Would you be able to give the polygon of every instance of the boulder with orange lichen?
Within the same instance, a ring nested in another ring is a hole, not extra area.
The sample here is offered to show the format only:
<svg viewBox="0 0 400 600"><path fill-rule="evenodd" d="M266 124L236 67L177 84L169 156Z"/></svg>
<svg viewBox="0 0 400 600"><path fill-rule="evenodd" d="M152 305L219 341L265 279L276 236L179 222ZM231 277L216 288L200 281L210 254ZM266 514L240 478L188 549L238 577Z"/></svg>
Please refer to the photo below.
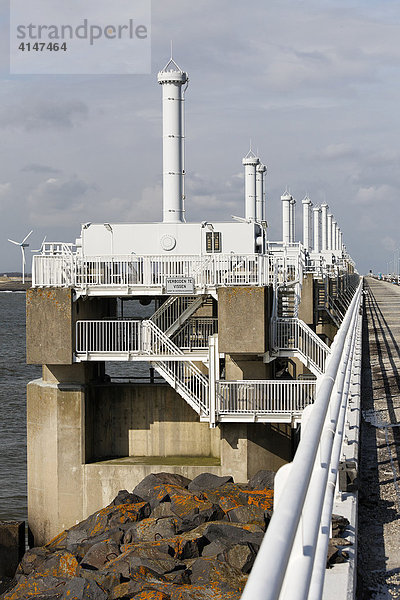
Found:
<svg viewBox="0 0 400 600"><path fill-rule="evenodd" d="M268 488L256 489L251 484L235 484L231 477L218 477L208 474L196 478L193 482L179 475L161 473L148 476L131 493L123 489L110 504L59 535L42 548L34 548L26 553L18 569L16 586L0 599L5 600L102 600L106 598L114 600L239 600L265 531L272 508L273 492ZM268 478L260 475L262 484Z"/></svg>

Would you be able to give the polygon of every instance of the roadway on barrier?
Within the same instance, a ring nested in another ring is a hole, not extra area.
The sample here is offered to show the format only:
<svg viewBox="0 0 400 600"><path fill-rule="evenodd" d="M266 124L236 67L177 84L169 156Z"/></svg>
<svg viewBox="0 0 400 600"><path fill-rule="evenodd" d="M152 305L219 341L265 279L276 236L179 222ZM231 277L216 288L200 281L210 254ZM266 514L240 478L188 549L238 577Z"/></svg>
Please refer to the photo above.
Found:
<svg viewBox="0 0 400 600"><path fill-rule="evenodd" d="M365 281L365 312L363 328L362 395L362 410L359 509L358 600L400 598L400 287L367 277Z"/></svg>

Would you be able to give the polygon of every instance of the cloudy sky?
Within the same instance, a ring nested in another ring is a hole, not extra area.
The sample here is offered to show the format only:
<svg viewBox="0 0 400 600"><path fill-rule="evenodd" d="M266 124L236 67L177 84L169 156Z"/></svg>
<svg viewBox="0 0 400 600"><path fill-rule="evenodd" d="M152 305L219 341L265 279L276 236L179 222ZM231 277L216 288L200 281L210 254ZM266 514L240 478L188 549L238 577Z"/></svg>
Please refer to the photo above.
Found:
<svg viewBox="0 0 400 600"><path fill-rule="evenodd" d="M19 240L32 228L31 247L37 248L45 234L49 240L73 241L80 232L80 222L135 222L161 220L161 91L155 76L168 60L170 40L174 39L174 58L191 76L186 101L187 140L187 219L191 221L210 219L228 220L232 214L244 214L242 159L249 149L249 139L268 168L267 183L269 239L281 239L281 194L287 186L297 201L297 238L301 240L301 200L307 192L315 204L327 201L344 233L344 240L360 271L386 271L400 248L400 76L400 1L388 0L254 0L250 3L234 0L152 0L152 74L112 76L13 76L8 73L8 4L1 4L0 25L1 55L0 120L0 272L20 269L19 250L7 242L8 237Z"/></svg>

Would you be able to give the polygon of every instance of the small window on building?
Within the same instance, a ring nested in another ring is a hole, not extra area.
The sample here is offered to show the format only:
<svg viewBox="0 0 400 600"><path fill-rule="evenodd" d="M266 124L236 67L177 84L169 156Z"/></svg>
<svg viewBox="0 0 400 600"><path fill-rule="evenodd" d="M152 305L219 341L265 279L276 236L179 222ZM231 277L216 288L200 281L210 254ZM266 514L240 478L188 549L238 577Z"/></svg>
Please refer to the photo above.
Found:
<svg viewBox="0 0 400 600"><path fill-rule="evenodd" d="M210 232L206 232L206 253L220 252L222 251L221 234L221 232L216 232L212 231Z"/></svg>

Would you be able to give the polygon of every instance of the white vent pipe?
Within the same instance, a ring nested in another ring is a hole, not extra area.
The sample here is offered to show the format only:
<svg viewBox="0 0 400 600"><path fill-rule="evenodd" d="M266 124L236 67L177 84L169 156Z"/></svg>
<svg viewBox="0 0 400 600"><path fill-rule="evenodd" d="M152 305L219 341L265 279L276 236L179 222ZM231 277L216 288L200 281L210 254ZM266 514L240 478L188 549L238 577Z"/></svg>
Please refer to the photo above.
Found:
<svg viewBox="0 0 400 600"><path fill-rule="evenodd" d="M307 196L302 200L303 208L303 244L306 250L309 251L311 247L311 240L310 236L311 226L311 213L312 203L309 197Z"/></svg>
<svg viewBox="0 0 400 600"><path fill-rule="evenodd" d="M316 254L320 252L320 221L321 207L317 206L313 208L313 223L314 245L313 250Z"/></svg>
<svg viewBox="0 0 400 600"><path fill-rule="evenodd" d="M158 73L158 81L162 86L163 128L163 221L173 223L184 222L183 178L184 174L183 163L184 158L183 143L183 93L182 86L188 82L188 75L182 71L172 57L163 70Z"/></svg>
<svg viewBox="0 0 400 600"><path fill-rule="evenodd" d="M291 233L291 217L290 219L291 208L290 204L292 197L287 191L281 196L282 206L282 237L283 243L288 244L290 243Z"/></svg>
<svg viewBox="0 0 400 600"><path fill-rule="evenodd" d="M260 163L259 159L251 149L243 159L242 164L244 165L245 173L245 219L256 219L256 167Z"/></svg>
<svg viewBox="0 0 400 600"><path fill-rule="evenodd" d="M290 242L293 243L295 242L295 212L296 200L292 197L291 196L290 205Z"/></svg>
<svg viewBox="0 0 400 600"><path fill-rule="evenodd" d="M321 250L324 251L328 250L328 207L327 203L323 203L321 206Z"/></svg>
<svg viewBox="0 0 400 600"><path fill-rule="evenodd" d="M267 170L266 166L261 163L256 166L256 216L257 220L261 221L265 220L265 213L266 215L265 206L264 196L265 180L265 174Z"/></svg>
<svg viewBox="0 0 400 600"><path fill-rule="evenodd" d="M327 250L333 251L332 227L333 229L333 215L328 213L327 218Z"/></svg>

